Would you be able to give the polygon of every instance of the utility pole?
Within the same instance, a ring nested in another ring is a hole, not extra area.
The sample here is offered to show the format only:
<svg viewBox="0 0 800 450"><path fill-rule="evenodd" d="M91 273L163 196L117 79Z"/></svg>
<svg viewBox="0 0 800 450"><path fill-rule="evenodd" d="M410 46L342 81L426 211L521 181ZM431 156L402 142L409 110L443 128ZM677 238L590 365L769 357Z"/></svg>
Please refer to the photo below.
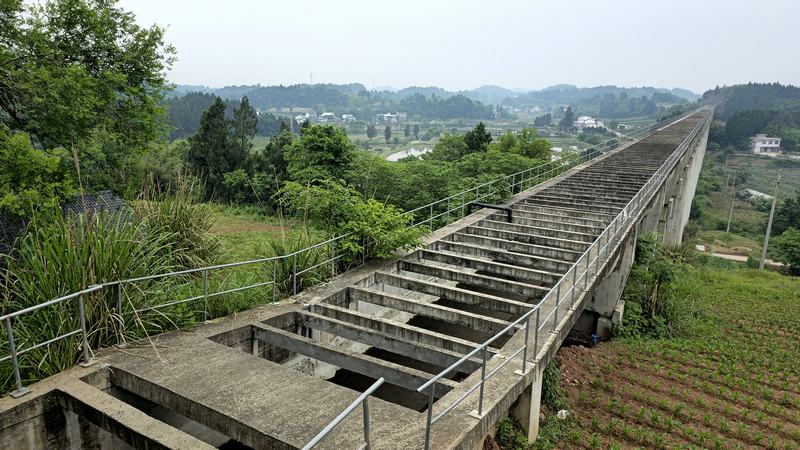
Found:
<svg viewBox="0 0 800 450"><path fill-rule="evenodd" d="M728 189L730 177L730 172L727 168L727 165L725 170L726 174L726 182L724 192L725 196L728 196L729 194Z"/></svg>
<svg viewBox="0 0 800 450"><path fill-rule="evenodd" d="M735 182L736 180L736 174L734 171L732 188L731 195L731 205L730 207L728 220L727 224L726 233L730 233L730 228L732 217L735 202L736 198Z"/></svg>
<svg viewBox="0 0 800 450"><path fill-rule="evenodd" d="M777 200L779 187L781 178L780 171L777 175L774 193L767 227L763 246L759 266L759 270L763 270L765 265L765 261L768 248L769 239Z"/></svg>

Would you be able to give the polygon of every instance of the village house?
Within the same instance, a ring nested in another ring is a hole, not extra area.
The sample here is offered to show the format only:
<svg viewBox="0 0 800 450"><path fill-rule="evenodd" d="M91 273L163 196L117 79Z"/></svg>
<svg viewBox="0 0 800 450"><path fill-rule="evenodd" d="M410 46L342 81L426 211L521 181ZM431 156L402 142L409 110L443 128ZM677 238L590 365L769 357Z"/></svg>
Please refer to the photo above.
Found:
<svg viewBox="0 0 800 450"><path fill-rule="evenodd" d="M586 128L600 128L604 127L604 123L590 116L580 116L574 121L573 125L577 130L582 131Z"/></svg>
<svg viewBox="0 0 800 450"><path fill-rule="evenodd" d="M781 153L780 152L781 138L773 137L769 137L765 134L758 134L755 136L750 138L750 149L755 154L769 156L775 156Z"/></svg>

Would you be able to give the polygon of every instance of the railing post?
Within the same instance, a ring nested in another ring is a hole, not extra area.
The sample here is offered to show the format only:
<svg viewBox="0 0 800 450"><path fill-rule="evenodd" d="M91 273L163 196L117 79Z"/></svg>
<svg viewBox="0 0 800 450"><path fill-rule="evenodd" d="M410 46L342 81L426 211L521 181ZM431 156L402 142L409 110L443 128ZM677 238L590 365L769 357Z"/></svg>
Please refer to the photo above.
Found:
<svg viewBox="0 0 800 450"><path fill-rule="evenodd" d="M275 303L277 296L277 258L272 260L273 271L272 278L272 302Z"/></svg>
<svg viewBox="0 0 800 450"><path fill-rule="evenodd" d="M368 397L365 397L362 404L363 412L363 419L365 450L370 450L370 435L369 420Z"/></svg>
<svg viewBox="0 0 800 450"><path fill-rule="evenodd" d="M209 288L208 281L208 269L203 269L203 288L204 310L204 320L208 320L209 316L208 309L208 292Z"/></svg>
<svg viewBox="0 0 800 450"><path fill-rule="evenodd" d="M596 253L594 264L594 273L596 277L599 276L599 263L601 251L600 239L598 237ZM602 237L602 233L600 237L601 239Z"/></svg>
<svg viewBox="0 0 800 450"><path fill-rule="evenodd" d="M432 232L433 228L433 203L431 203L429 210L430 211L429 216L429 232Z"/></svg>
<svg viewBox="0 0 800 450"><path fill-rule="evenodd" d="M553 332L555 332L557 327L560 302L560 295L561 285L559 282L556 287L556 292L555 307L553 325L553 329L552 327Z"/></svg>
<svg viewBox="0 0 800 450"><path fill-rule="evenodd" d="M577 280L576 282L577 276L577 264L575 264L574 266L573 264L572 275L572 285L571 298L570 302L571 306L574 306L575 297L575 293L577 288Z"/></svg>
<svg viewBox="0 0 800 450"><path fill-rule="evenodd" d="M430 387L428 402L427 415L427 422L424 440L424 449L429 450L430 444L430 438L432 423L432 415L434 400L436 383L432 383Z"/></svg>
<svg viewBox="0 0 800 450"><path fill-rule="evenodd" d="M30 392L30 390L22 385L22 383L19 369L18 358L14 341L13 330L10 317L5 319L5 324L8 338L12 364L16 383L16 390L11 393L12 397L18 398Z"/></svg>
<svg viewBox="0 0 800 450"><path fill-rule="evenodd" d="M362 236L362 265L364 265L366 261L367 251L367 242L366 235Z"/></svg>
<svg viewBox="0 0 800 450"><path fill-rule="evenodd" d="M538 356L538 350L539 352L538 345L539 338L540 322L540 313L541 307L537 307L536 314L536 323L534 339L534 357L535 359L537 354Z"/></svg>
<svg viewBox="0 0 800 450"><path fill-rule="evenodd" d="M461 218L465 217L465 192L462 192L461 197Z"/></svg>
<svg viewBox="0 0 800 450"><path fill-rule="evenodd" d="M79 311L81 331L82 336L83 360L80 364L83 366L91 365L91 359L88 341L88 334L86 325L85 310L85 303L83 294L78 296Z"/></svg>
<svg viewBox="0 0 800 450"><path fill-rule="evenodd" d="M522 355L522 368L521 372L517 372L521 375L525 375L527 371L528 343L529 339L530 321L530 313L525 322L525 333L523 350Z"/></svg>
<svg viewBox="0 0 800 450"><path fill-rule="evenodd" d="M124 337L125 321L122 308L123 308L123 286L122 282L118 282L116 288L116 303L117 313L119 317L119 328L117 338L117 347L124 347L125 345Z"/></svg>
<svg viewBox="0 0 800 450"><path fill-rule="evenodd" d="M584 282L583 291L586 292L588 283L588 279L590 274L589 272L590 268L590 264L589 262L591 258L590 257L590 252L587 252L586 257L585 263L584 278Z"/></svg>
<svg viewBox="0 0 800 450"><path fill-rule="evenodd" d="M478 416L481 417L483 416L483 410L484 392L486 376L487 352L488 346L484 346L483 351L482 357L481 378L480 391L479 395Z"/></svg>
<svg viewBox="0 0 800 450"><path fill-rule="evenodd" d="M329 245L329 257L331 261L331 279L335 278L336 274L335 248L333 245Z"/></svg>
<svg viewBox="0 0 800 450"><path fill-rule="evenodd" d="M292 276L293 290L292 288L293 295L297 295L297 274L296 257L296 253L292 253L292 263L293 269ZM362 254L364 250L362 245L362 247Z"/></svg>

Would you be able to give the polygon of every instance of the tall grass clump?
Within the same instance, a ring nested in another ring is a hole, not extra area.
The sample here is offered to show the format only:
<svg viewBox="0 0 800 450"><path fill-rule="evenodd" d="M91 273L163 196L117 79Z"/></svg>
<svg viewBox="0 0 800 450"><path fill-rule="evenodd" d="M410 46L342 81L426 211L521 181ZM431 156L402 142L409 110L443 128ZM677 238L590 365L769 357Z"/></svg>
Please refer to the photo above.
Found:
<svg viewBox="0 0 800 450"><path fill-rule="evenodd" d="M219 247L218 241L208 233L214 221L212 208L207 205L197 203L199 192L197 185L189 181L182 181L174 188L165 192L155 187L149 187L144 190L134 208L135 214L139 220L147 224L150 233L167 237L166 247L176 265L185 269L202 267L211 264Z"/></svg>
<svg viewBox="0 0 800 450"><path fill-rule="evenodd" d="M334 275L336 262L323 263L335 256L336 246L331 244L326 244L298 253L293 257L282 258L271 262L264 263L263 270L270 273L268 278L272 278L273 264L277 264L274 269L276 278L275 282L279 293L291 295L296 287L297 292L325 281ZM310 234L301 234L292 236L277 236L268 240L266 244L259 251L266 257L290 255L318 243L323 242L324 238ZM293 275L295 269L299 272L306 270L294 280Z"/></svg>
<svg viewBox="0 0 800 450"><path fill-rule="evenodd" d="M120 214L101 213L91 216L82 215L70 217L56 213L51 219L35 219L8 259L8 265L3 278L3 314L39 304L106 281L140 276L172 270L175 266L168 251L169 236L165 233L151 234L146 223L132 221ZM20 350L79 328L77 300L72 300L17 318L14 323L15 339ZM111 290L105 289L86 296L86 316L90 345L95 348L115 341L114 337L119 326L119 316L114 313L115 301ZM57 372L74 364L79 354L79 338L64 340L30 353L24 360L29 378L39 378Z"/></svg>
<svg viewBox="0 0 800 450"><path fill-rule="evenodd" d="M206 234L211 224L210 214L193 202L190 190L180 191L141 202L133 209L114 212L88 212L76 215L65 215L58 211L39 215L30 222L25 233L17 242L7 258L7 265L0 277L0 311L4 314L42 303L86 288L92 285L198 267L211 261L217 244ZM131 313L136 309L163 301L163 297L176 294L176 287L197 283L197 276L188 275L140 282L124 290L124 318L116 308L116 286L109 286L85 296L86 319L90 349L116 344L123 329L128 337L139 337L152 332L193 322L196 317L190 309L178 307L141 317ZM74 299L16 318L13 323L17 348L22 350L79 328L78 301ZM28 353L20 361L23 377L30 381L45 377L72 366L78 359L81 351L79 336L73 336ZM2 363L0 367L0 381L4 390L8 390L12 381L10 363ZM5 355L8 348L4 332L0 344Z"/></svg>

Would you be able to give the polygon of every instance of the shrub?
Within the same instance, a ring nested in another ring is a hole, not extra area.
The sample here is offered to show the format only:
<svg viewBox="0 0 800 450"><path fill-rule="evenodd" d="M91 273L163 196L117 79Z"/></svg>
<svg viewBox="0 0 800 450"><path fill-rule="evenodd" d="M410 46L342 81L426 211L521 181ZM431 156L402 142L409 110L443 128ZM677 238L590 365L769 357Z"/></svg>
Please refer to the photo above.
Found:
<svg viewBox="0 0 800 450"><path fill-rule="evenodd" d="M326 180L317 185L303 185L293 182L287 182L280 193L282 205L290 212L307 220L311 224L333 236L351 234L346 238L337 242L337 253L343 251L347 254L345 262L353 262L357 256L364 254L368 257L389 257L398 249L413 248L419 244L419 239L423 232L420 228L410 226L412 217L403 214L399 208L370 199L365 199L351 186L346 186L334 180Z"/></svg>
<svg viewBox="0 0 800 450"><path fill-rule="evenodd" d="M522 430L521 426L516 418L509 416L498 423L497 427L498 427L495 440L502 450L524 450L529 448L528 440Z"/></svg>
<svg viewBox="0 0 800 450"><path fill-rule="evenodd" d="M641 237L637 244L636 264L632 267L630 276L623 293L623 298L626 302L626 314L622 326L614 332L625 337L649 337L654 338L683 336L691 333L699 313L694 303L694 298L700 287L698 281L689 275L688 262L694 258L694 252L687 246L676 248L668 248L659 243L655 234Z"/></svg>

